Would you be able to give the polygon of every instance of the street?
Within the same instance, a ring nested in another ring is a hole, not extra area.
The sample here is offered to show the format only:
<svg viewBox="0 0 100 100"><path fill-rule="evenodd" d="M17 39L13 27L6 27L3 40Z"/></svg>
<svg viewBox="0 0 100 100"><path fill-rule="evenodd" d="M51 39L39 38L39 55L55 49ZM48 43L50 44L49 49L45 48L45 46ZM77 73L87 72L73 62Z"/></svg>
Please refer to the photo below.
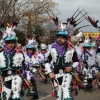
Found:
<svg viewBox="0 0 100 100"><path fill-rule="evenodd" d="M46 84L39 82L39 77L36 77L37 87L38 85L37 89L38 87L39 99L37 100L56 100L51 97L52 88L51 90L50 78L49 80L47 84ZM75 100L100 100L100 90L98 90L97 86L95 86L92 88L92 92L88 92L81 90L79 90L78 96L75 97ZM33 97L30 97L24 96L24 100L35 100L31 98Z"/></svg>

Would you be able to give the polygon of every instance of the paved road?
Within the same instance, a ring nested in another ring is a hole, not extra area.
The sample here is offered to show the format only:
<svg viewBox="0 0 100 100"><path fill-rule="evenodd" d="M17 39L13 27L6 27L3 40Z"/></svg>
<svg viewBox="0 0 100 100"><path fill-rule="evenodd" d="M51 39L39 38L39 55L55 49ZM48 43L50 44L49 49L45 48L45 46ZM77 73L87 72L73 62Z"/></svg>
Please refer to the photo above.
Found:
<svg viewBox="0 0 100 100"><path fill-rule="evenodd" d="M56 100L51 97L51 93L52 89L51 91L50 79L48 83L48 84L41 83L39 82L39 78L37 77L36 79L38 88L39 98L38 100ZM96 86L94 88L93 86L92 92L86 92L82 90L80 90L78 96L74 98L76 99L74 100L100 100L100 89L99 92ZM34 100L30 98L32 97L30 97L24 96L24 100Z"/></svg>
<svg viewBox="0 0 100 100"><path fill-rule="evenodd" d="M51 96L51 91L52 91L50 83L50 78L47 84L40 82L39 81L39 77L37 76L36 78L37 86L39 97L39 99L46 97L46 96L49 97ZM24 96L24 100L30 100L31 97ZM32 100L33 100L33 99L32 98Z"/></svg>

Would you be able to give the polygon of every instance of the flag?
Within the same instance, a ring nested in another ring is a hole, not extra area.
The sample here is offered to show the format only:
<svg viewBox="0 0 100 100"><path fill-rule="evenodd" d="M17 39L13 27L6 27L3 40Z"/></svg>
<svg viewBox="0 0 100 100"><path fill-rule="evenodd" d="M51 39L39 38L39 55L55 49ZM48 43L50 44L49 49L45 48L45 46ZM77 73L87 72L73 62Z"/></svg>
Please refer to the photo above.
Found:
<svg viewBox="0 0 100 100"><path fill-rule="evenodd" d="M69 36L67 41L68 43L68 48L71 50L73 48L73 44L70 37Z"/></svg>

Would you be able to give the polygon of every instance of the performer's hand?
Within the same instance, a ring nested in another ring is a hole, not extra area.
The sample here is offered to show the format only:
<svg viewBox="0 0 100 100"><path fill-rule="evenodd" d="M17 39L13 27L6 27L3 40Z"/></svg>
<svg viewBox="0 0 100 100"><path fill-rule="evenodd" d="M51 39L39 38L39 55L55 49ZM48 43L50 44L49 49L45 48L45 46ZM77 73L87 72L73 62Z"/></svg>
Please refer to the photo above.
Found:
<svg viewBox="0 0 100 100"><path fill-rule="evenodd" d="M98 76L100 79L100 72L98 72Z"/></svg>
<svg viewBox="0 0 100 100"><path fill-rule="evenodd" d="M66 67L65 70L65 72L71 72L73 68L72 67L71 65L70 67Z"/></svg>
<svg viewBox="0 0 100 100"><path fill-rule="evenodd" d="M2 83L3 79L1 75L0 76L0 86Z"/></svg>
<svg viewBox="0 0 100 100"><path fill-rule="evenodd" d="M32 84L30 80L27 80L27 82L30 88L31 86L32 88Z"/></svg>
<svg viewBox="0 0 100 100"><path fill-rule="evenodd" d="M45 80L45 76L43 75L41 75L42 79Z"/></svg>
<svg viewBox="0 0 100 100"><path fill-rule="evenodd" d="M51 72L49 75L50 78L55 78L55 74Z"/></svg>
<svg viewBox="0 0 100 100"><path fill-rule="evenodd" d="M82 66L86 67L85 66L87 65L83 62L82 61Z"/></svg>

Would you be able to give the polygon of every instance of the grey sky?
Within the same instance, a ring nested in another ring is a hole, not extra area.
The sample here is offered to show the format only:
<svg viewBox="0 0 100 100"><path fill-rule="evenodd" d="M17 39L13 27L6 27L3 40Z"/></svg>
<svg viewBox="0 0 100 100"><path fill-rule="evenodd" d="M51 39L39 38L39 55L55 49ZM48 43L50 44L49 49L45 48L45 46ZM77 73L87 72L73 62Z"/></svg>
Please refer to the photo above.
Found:
<svg viewBox="0 0 100 100"><path fill-rule="evenodd" d="M59 21L65 22L68 17L71 17L78 8L79 7L81 6L80 11L83 7L87 13L88 11L88 15L92 17L94 17L95 20L99 20L100 21L100 4L100 0L52 0L56 2L56 3L60 3L59 4L57 7L58 11L61 12L61 13L62 14L57 17L61 20ZM89 26L90 27L86 27L79 30L85 31L96 32L97 32L99 31L92 26ZM90 23L86 21L83 21L82 23L78 25L78 27L81 26L87 25L88 24L89 25ZM98 26L100 26L100 23L99 21Z"/></svg>

